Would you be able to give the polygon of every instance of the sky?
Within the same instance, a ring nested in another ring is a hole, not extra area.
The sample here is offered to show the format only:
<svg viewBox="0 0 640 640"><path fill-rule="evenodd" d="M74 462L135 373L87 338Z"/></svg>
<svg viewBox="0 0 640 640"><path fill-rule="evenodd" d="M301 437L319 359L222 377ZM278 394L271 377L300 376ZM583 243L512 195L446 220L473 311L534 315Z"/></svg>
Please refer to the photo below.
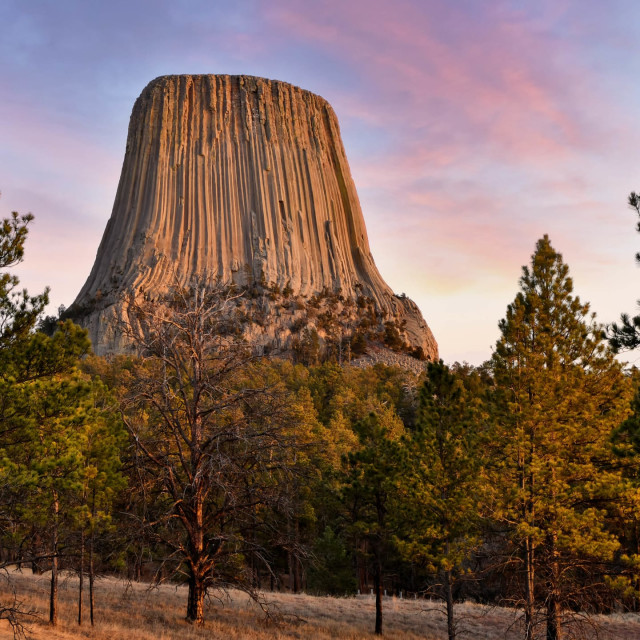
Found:
<svg viewBox="0 0 640 640"><path fill-rule="evenodd" d="M532 3L519 0L141 0L3 0L0 4L0 218L14 211L34 214L23 263L13 271L32 295L51 286L51 311L71 304L88 276L113 205L125 150L128 121L134 101L151 79L166 74L248 74L286 81L323 96L334 107L364 215L373 256L382 275L395 292L414 298L438 341L442 359L479 364L489 358L499 334L498 323L517 293L522 266L529 262L537 240L546 233L569 266L576 293L591 305L601 323L613 322L624 311L634 313L640 289L634 255L640 248L633 211L625 204L629 191L640 190L640 45L637 36L640 4L634 0L538 0ZM632 353L626 359L640 363L640 355Z"/></svg>

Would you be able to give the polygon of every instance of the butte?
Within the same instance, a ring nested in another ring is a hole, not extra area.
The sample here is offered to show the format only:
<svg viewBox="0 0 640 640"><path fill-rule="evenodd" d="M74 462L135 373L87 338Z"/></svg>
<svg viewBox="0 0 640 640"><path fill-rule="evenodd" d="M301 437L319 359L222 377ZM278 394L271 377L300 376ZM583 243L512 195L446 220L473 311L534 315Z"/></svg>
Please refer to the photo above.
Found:
<svg viewBox="0 0 640 640"><path fill-rule="evenodd" d="M337 340L373 346L377 344L422 358L438 359L437 343L416 305L408 297L395 295L379 274L370 251L363 215L342 142L336 115L326 99L283 82L248 76L208 75L161 76L148 84L135 103L130 120L125 156L115 202L90 275L67 314L88 329L96 354L125 352L128 346L120 327L127 322L129 301L137 296L161 294L173 286L189 284L196 276L234 284L253 294L242 301L245 337L261 348L285 354L310 337L327 350Z"/></svg>

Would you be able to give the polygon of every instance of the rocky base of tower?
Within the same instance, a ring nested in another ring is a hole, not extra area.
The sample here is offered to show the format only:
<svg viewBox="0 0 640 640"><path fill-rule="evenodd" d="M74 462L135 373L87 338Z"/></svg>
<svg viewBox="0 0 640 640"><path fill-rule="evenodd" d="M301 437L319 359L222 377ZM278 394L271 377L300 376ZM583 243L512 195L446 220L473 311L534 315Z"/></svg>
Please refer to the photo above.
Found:
<svg viewBox="0 0 640 640"><path fill-rule="evenodd" d="M283 355L308 365L328 359L344 362L349 362L365 355L373 344L420 361L438 359L437 344L415 304L404 296L395 296L392 302L393 311L380 310L374 299L363 294L353 298L326 289L311 296L296 295L288 285L282 288L274 284L256 283L250 286L230 286L235 296L228 320L242 336L261 353ZM130 322L128 310L131 297L114 301L98 297L85 306L74 305L64 314L88 329L95 353L99 355L128 352L133 349L123 328ZM146 298L139 291L137 299Z"/></svg>

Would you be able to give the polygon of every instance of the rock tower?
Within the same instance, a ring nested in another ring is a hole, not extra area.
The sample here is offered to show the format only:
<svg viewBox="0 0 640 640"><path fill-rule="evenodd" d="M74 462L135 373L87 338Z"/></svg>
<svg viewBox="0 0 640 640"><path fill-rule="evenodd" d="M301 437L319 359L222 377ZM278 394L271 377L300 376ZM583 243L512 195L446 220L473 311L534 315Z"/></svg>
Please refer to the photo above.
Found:
<svg viewBox="0 0 640 640"><path fill-rule="evenodd" d="M373 308L381 326L392 322L408 349L421 350L429 358L437 358L437 345L417 306L407 298L395 296L378 272L370 251L363 216L340 136L337 118L329 104L321 97L286 83L248 76L208 75L161 76L149 83L135 103L130 120L125 157L114 206L89 277L69 311L71 316L88 328L96 353L103 354L124 349L118 323L126 317L129 296L166 291L172 284L189 282L194 276L209 276L248 287L260 283L263 291L285 292L300 302L289 311L277 304L266 310L268 323L259 331L246 328L250 338L276 348L289 348L303 317L304 300L333 296L334 301L358 302L353 308ZM350 327L358 320L352 313Z"/></svg>

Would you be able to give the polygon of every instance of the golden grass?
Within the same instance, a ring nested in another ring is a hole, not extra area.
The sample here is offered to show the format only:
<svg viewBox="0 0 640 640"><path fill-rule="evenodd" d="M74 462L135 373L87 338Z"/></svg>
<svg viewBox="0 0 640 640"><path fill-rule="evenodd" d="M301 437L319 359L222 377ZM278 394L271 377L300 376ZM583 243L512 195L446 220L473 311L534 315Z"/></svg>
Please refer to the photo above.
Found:
<svg viewBox="0 0 640 640"><path fill-rule="evenodd" d="M266 620L261 608L244 594L236 591L209 600L206 609L206 623L201 627L190 625L184 619L186 600L186 588L167 585L152 588L142 583L127 584L112 578L103 578L96 582L96 626L92 629L87 622L80 628L77 624L77 577L67 577L60 582L60 624L54 629L47 624L48 575L34 576L27 570L23 573L13 572L10 577L24 606L35 610L40 616L26 625L28 636L38 640L68 640L85 638L97 640L279 640L297 638L313 640L362 640L373 637L374 602L372 597L336 598L266 592L263 596L275 621ZM446 620L437 602L388 598L384 602L385 639L394 640L433 640L446 639ZM494 640L514 640L522 637L518 613L510 609L465 603L456 606L463 638ZM594 619L599 628L599 639L634 640L640 637L640 617L630 614L598 617ZM577 629L568 629L567 638L596 638L594 630L578 634ZM13 638L13 633L5 620L0 625L0 639ZM6 603L11 595L4 581L0 586L0 601Z"/></svg>

